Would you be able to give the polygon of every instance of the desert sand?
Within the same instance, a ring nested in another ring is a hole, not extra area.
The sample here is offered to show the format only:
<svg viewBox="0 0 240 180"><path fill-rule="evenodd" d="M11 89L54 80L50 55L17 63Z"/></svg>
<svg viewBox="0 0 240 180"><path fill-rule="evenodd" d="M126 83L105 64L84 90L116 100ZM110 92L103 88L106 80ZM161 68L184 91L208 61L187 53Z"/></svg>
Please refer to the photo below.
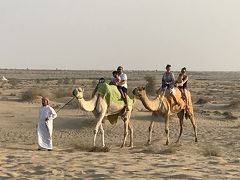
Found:
<svg viewBox="0 0 240 180"><path fill-rule="evenodd" d="M84 85L86 92L86 98L89 98L98 78L105 77L108 81L111 77L111 71L85 71L49 70L13 70L1 69L0 75L8 78L9 82L0 86L0 179L26 178L31 179L123 179L240 179L240 173L240 123L239 119L240 113L240 86L239 82L240 72L189 72L190 81L189 86L193 99L195 116L198 128L198 143L194 143L194 135L192 126L189 120L184 120L183 134L179 144L173 143L177 140L179 129L179 123L176 116L171 116L170 127L170 145L165 146L164 122L160 119L153 119L156 121L153 134L153 145L146 146L148 134L148 127L152 118L151 113L146 110L140 101L136 100L131 118L134 128L134 148L120 148L123 136L123 123L120 117L116 125L112 125L108 122L104 123L105 135L105 140L107 147L106 152L101 151L93 152L93 132L96 122L93 115L79 109L75 101L58 112L58 116L54 121L53 143L54 151L37 151L36 126L38 110L41 104L38 97L28 100L23 98L23 94L30 88L35 88L48 91L51 100L50 105L57 110L65 104L71 97L71 91L76 87ZM131 97L131 89L148 83L144 77L149 76L156 78L156 88L160 87L162 71L127 71L129 82L129 93ZM97 139L97 146L101 145L100 133ZM59 89L65 93L65 94L59 93Z"/></svg>

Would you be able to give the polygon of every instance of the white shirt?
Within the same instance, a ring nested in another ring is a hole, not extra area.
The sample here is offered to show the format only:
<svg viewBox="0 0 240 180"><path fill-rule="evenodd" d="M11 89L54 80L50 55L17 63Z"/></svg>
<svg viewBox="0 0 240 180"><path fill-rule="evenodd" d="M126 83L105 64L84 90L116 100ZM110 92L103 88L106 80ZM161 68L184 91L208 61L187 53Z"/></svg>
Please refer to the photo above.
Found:
<svg viewBox="0 0 240 180"><path fill-rule="evenodd" d="M122 73L122 75L121 73L119 77L121 82L122 81L125 80L125 83L121 85L121 87L125 87L127 90L127 75L124 73Z"/></svg>

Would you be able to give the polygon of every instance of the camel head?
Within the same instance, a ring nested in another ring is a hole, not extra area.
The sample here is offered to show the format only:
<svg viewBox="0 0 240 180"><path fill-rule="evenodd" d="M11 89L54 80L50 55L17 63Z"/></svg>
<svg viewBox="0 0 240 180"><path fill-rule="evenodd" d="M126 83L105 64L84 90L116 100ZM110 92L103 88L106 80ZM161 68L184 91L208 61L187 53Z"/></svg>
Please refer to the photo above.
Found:
<svg viewBox="0 0 240 180"><path fill-rule="evenodd" d="M132 92L137 99L139 99L144 96L146 96L146 94L145 87L138 87L136 88L132 91Z"/></svg>
<svg viewBox="0 0 240 180"><path fill-rule="evenodd" d="M75 89L74 89L72 94L74 94L72 95L78 99L82 99L83 97L83 95L84 89L80 87Z"/></svg>

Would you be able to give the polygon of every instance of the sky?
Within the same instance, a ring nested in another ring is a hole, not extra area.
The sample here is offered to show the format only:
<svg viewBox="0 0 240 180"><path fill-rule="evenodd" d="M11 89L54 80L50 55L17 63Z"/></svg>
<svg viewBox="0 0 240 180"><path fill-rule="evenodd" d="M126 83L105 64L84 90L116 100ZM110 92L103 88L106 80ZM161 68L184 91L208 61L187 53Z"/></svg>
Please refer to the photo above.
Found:
<svg viewBox="0 0 240 180"><path fill-rule="evenodd" d="M0 0L0 68L21 69L27 68L32 69L56 69L83 70L112 70L121 65L128 70L164 70L167 63L171 64L173 70L178 70L185 66L188 70L197 71L240 71L240 0L235 0Z"/></svg>

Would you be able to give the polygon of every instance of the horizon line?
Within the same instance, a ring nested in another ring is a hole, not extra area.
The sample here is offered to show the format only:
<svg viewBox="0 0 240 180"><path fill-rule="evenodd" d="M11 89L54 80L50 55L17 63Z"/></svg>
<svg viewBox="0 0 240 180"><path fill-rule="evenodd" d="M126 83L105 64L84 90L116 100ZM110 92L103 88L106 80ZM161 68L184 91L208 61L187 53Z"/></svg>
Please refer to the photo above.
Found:
<svg viewBox="0 0 240 180"><path fill-rule="evenodd" d="M30 68L0 68L0 70L24 70L28 71L32 70L39 71L111 71L115 69L110 70L104 69L106 70L100 69L62 69L58 68L52 69ZM188 72L240 72L240 70L236 71L238 70L188 70ZM150 70L148 69L144 70L138 69L140 70L134 69L124 69L124 71L152 71L159 72L157 71L161 72L165 70ZM171 70L174 71L180 71L178 70Z"/></svg>

